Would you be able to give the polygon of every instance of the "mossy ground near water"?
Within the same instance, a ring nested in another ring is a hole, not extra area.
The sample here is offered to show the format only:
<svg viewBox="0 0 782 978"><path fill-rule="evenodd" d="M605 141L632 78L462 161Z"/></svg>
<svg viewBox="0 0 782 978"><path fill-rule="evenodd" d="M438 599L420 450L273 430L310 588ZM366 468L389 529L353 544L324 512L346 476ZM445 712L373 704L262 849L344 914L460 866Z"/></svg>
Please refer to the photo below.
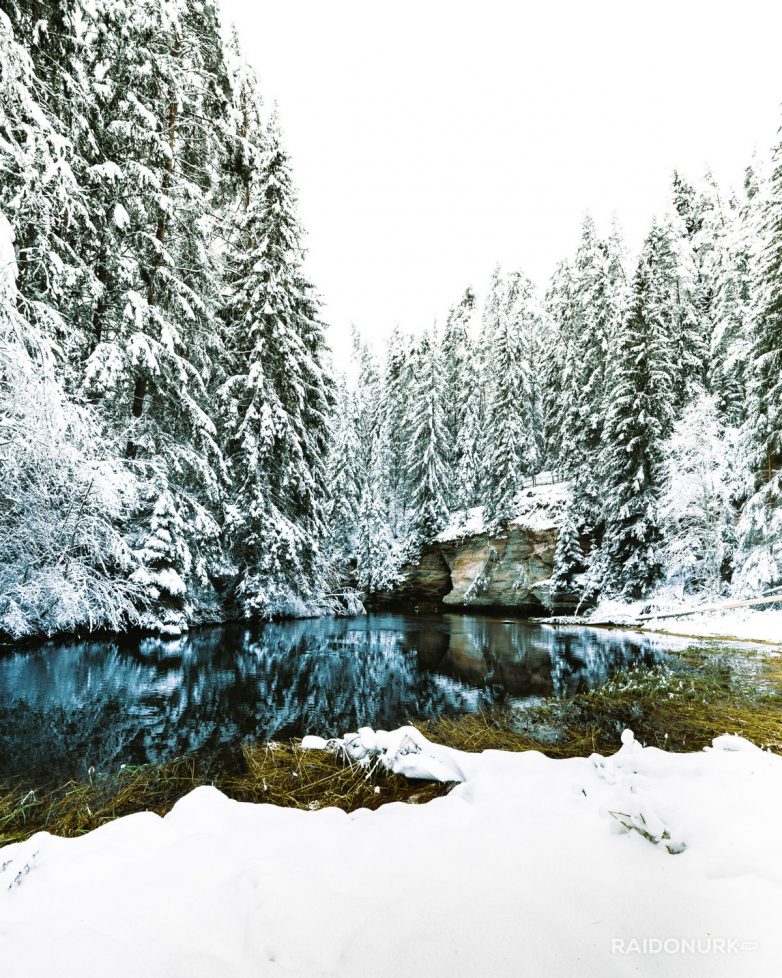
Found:
<svg viewBox="0 0 782 978"><path fill-rule="evenodd" d="M699 645L670 657L667 665L618 673L598 689L562 700L548 699L497 714L478 714L424 722L418 726L433 741L464 750L538 750L553 758L615 752L623 728L630 727L640 742L674 751L700 750L722 733L737 733L766 749L782 754L782 656L761 648ZM56 787L22 784L0 787L0 845L22 840L42 829L63 836L77 836L117 817L144 810L165 814L178 799L198 785L211 784L235 799L308 809L336 806L346 809L375 808L390 801L422 803L449 792L451 785L409 780L388 773L376 765L368 769L348 762L341 753L304 750L294 741L245 746L233 770L215 769L215 761L194 755L159 765L127 767L116 773Z"/></svg>

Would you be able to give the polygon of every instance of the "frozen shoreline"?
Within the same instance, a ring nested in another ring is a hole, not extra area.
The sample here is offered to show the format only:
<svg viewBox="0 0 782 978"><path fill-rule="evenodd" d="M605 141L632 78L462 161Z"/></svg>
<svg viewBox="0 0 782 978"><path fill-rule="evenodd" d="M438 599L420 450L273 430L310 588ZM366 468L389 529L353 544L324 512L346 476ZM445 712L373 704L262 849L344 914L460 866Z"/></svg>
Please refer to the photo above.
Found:
<svg viewBox="0 0 782 978"><path fill-rule="evenodd" d="M782 648L782 610L764 610L742 609L701 614L695 612L678 618L653 618L641 621L640 616L648 613L645 602L626 604L616 602L601 604L589 617L575 616L562 616L539 620L541 624L553 626L614 627L685 637L768 644ZM660 616L668 612L659 609Z"/></svg>

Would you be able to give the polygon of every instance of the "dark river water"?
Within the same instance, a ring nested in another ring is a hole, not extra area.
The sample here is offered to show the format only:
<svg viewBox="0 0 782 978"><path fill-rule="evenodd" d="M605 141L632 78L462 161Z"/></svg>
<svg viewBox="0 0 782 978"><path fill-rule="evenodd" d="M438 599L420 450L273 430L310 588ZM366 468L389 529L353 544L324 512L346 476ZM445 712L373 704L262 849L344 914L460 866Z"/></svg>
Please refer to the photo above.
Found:
<svg viewBox="0 0 782 978"><path fill-rule="evenodd" d="M243 742L304 735L338 735L365 725L389 729L415 719L476 711L531 697L568 694L600 684L615 670L635 663L652 664L683 642L632 633L549 627L479 616L382 614L350 619L332 619L204 628L178 640L135 637L49 643L35 649L0 653L0 783L22 777L36 783L84 776L90 767L105 773L124 763L159 761L198 750L227 752Z"/></svg>

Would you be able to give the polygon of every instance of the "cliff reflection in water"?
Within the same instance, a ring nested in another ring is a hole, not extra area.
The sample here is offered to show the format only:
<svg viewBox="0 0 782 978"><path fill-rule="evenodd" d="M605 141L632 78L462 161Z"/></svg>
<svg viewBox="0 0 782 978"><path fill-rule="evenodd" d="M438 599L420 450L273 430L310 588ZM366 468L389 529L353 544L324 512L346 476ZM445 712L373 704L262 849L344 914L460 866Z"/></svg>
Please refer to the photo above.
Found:
<svg viewBox="0 0 782 978"><path fill-rule="evenodd" d="M31 651L9 652L0 657L0 780L23 776L34 782L84 776L90 766L105 772L126 763L157 761L199 750L234 752L240 742L311 734L334 735L364 725L388 728L410 720L473 711L532 696L564 695L601 683L612 671L637 661L651 664L676 642L625 633L557 629L476 616L451 615L432 617L384 614L351 619L284 622L252 627L237 625L202 629L176 641L134 637L48 644Z"/></svg>

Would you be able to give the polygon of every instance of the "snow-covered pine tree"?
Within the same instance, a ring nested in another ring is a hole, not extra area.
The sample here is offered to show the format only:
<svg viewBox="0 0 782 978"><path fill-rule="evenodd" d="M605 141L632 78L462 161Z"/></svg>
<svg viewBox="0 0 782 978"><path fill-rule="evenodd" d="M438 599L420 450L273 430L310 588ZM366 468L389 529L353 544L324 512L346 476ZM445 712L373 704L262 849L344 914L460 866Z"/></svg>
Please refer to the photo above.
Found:
<svg viewBox="0 0 782 978"><path fill-rule="evenodd" d="M705 386L710 327L704 311L705 302L692 247L679 218L669 217L661 222L655 222L644 246L648 257L650 274L648 302L654 306L656 318L666 323L676 371L675 405L679 410L703 393Z"/></svg>
<svg viewBox="0 0 782 978"><path fill-rule="evenodd" d="M109 426L124 443L124 455L153 478L131 542L141 558L147 552L158 495L171 492L186 529L192 561L178 570L189 588L211 590L209 574L221 564L219 520L224 468L213 415L212 395L221 340L219 321L220 270L212 244L214 204L222 192L227 157L226 110L227 80L214 4L209 0L142 1L93 0L87 75L91 86L94 141L85 173L95 233L88 253L100 285L94 304L83 388Z"/></svg>
<svg viewBox="0 0 782 978"><path fill-rule="evenodd" d="M762 220L762 245L757 280L757 305L752 327L752 363L749 387L749 420L755 467L760 472L765 472L767 481L782 462L782 141L776 145L773 155L773 167L768 185Z"/></svg>
<svg viewBox="0 0 782 978"><path fill-rule="evenodd" d="M328 516L328 546L331 557L344 571L353 557L359 506L363 487L367 481L364 471L364 463L359 454L359 443L356 430L356 394L349 390L343 377L343 383L339 385L332 425L333 431L327 469L329 493Z"/></svg>
<svg viewBox="0 0 782 978"><path fill-rule="evenodd" d="M571 382L567 397L573 402L569 415L565 412L565 420L570 428L567 441L573 453L567 461L567 470L573 481L572 504L576 513L576 522L583 529L593 530L599 520L600 504L600 489L595 477L603 441L603 433L608 405L606 394L606 372L609 355L620 318L625 312L622 284L621 254L615 236L610 245L599 239L593 221L588 216L583 225L581 242L575 258L572 294L574 303L571 350L573 361L569 371Z"/></svg>
<svg viewBox="0 0 782 978"><path fill-rule="evenodd" d="M568 472L573 461L577 456L575 445L576 430L575 425L578 410L577 365L575 354L577 335L574 274L569 262L563 261L556 267L545 296L543 331L547 336L547 355L542 366L542 399L544 443L546 447L545 465Z"/></svg>
<svg viewBox="0 0 782 978"><path fill-rule="evenodd" d="M476 381L473 349L470 328L475 306L475 295L471 288L467 288L458 304L451 308L446 319L441 346L441 358L443 369L443 404L444 422L448 440L447 451L451 471L456 474L462 467L460 451L464 446L459 439L467 419L469 397Z"/></svg>
<svg viewBox="0 0 782 978"><path fill-rule="evenodd" d="M170 468L203 484L206 492L216 496L220 458L213 424L207 411L219 271L210 256L207 226L211 205L210 195L225 156L222 116L225 106L215 101L210 78L226 73L219 63L219 36L214 23L205 31L202 17L211 4L185 0L168 3L112 4L100 0L101 43L95 45L95 91L102 109L100 158L92 168L97 180L94 198L111 223L101 222L107 237L94 261L105 279L104 294L109 299L96 323L100 333L87 366L86 390L109 410L124 429L131 423L126 455L133 459L158 452L168 457Z"/></svg>
<svg viewBox="0 0 782 978"><path fill-rule="evenodd" d="M574 595L578 588L575 577L585 569L585 559L581 544L575 509L572 505L567 505L564 521L559 529L554 558L554 568L550 581L550 595L555 602L557 598Z"/></svg>
<svg viewBox="0 0 782 978"><path fill-rule="evenodd" d="M755 189L750 181L742 200L723 194L709 171L696 187L686 183L678 173L674 174L674 204L684 226L684 236L690 247L686 260L691 256L695 274L692 296L709 347L707 377L709 389L715 394L723 417L729 424L739 422L745 413L746 387L745 367L749 359L749 327L753 257L753 241L757 236L756 207L751 204Z"/></svg>
<svg viewBox="0 0 782 978"><path fill-rule="evenodd" d="M455 453L457 461L456 467L452 469L454 490L453 503L455 507L468 508L480 505L480 492L483 466L482 449L483 444L482 429L482 419L484 397L477 369L473 369L473 379L469 388L465 393L465 407L464 416L457 436Z"/></svg>
<svg viewBox="0 0 782 978"><path fill-rule="evenodd" d="M485 460L483 489L488 525L499 527L513 516L514 502L524 475L535 472L538 464L534 430L534 399L531 354L533 335L539 320L531 283L518 271L507 276L504 289L497 302L492 301L489 323L491 348L488 354L486 381L488 388L486 392Z"/></svg>
<svg viewBox="0 0 782 978"><path fill-rule="evenodd" d="M326 474L324 460L333 387L323 364L323 329L318 316L317 301L301 270L303 254L289 159L282 145L275 113L264 137L260 130L246 137L264 147L258 167L252 172L227 259L229 296L226 305L231 371L222 388L226 450L231 466L230 543L242 570L238 595L246 613L273 614L302 608L317 599L322 540L325 533Z"/></svg>
<svg viewBox="0 0 782 978"><path fill-rule="evenodd" d="M751 361L751 327L755 271L757 267L756 244L759 232L758 189L751 170L747 170L743 195L738 198L731 197L719 217L719 223L711 233L717 242L705 270L712 283L710 355L708 378L709 389L714 394L720 415L728 425L740 425L746 420L748 372Z"/></svg>
<svg viewBox="0 0 782 978"><path fill-rule="evenodd" d="M746 502L740 516L733 588L738 596L756 596L766 589L782 585L782 443L782 141L773 148L771 172L763 186L762 196L756 192L755 173L751 175L754 205L760 197L760 239L757 246L757 264L753 284L753 314L751 318L751 353L747 380L748 394L747 418L742 429L742 443L750 473L749 484L758 490Z"/></svg>
<svg viewBox="0 0 782 978"><path fill-rule="evenodd" d="M384 452L387 462L386 470L379 473L382 482L381 493L386 502L389 525L396 536L404 536L407 529L407 513L411 492L411 478L407 463L408 426L413 374L413 347L411 338L395 327L389 339L383 369L370 370L368 365L360 372L359 383L366 420L363 427L371 432L372 438L382 430L385 447ZM370 456L371 448L365 448L366 458ZM373 443L365 438L365 446Z"/></svg>
<svg viewBox="0 0 782 978"><path fill-rule="evenodd" d="M662 443L670 433L674 419L677 367L671 333L676 324L672 321L669 308L660 302L656 266L664 233L654 226L647 239L634 277L631 305L616 334L608 383L609 410L606 417L601 477L605 494L604 517L605 528L600 565L607 568L603 586L610 592L633 596L642 595L659 577L662 570L658 505L663 478L662 463Z"/></svg>
<svg viewBox="0 0 782 978"><path fill-rule="evenodd" d="M0 78L2 85L0 104L0 168L4 177L0 183L0 207L4 208L14 232L18 262L17 301L25 306L25 317L60 350L63 377L78 345L75 310L92 287L94 278L83 255L73 245L85 238L90 226L85 196L74 172L74 150L62 124L53 113L51 93L35 72L34 62L22 41L36 51L37 45L29 42L45 30L26 5L13 5L8 8L15 18L16 32L6 13L0 10Z"/></svg>
<svg viewBox="0 0 782 978"><path fill-rule="evenodd" d="M573 263L560 265L546 298L549 317L549 358L542 368L548 442L553 447L551 464L559 468L571 482L565 522L567 528L555 557L555 580L562 591L571 591L574 573L583 569L584 561L578 541L583 534L598 542L602 533L602 491L599 474L604 446L605 419L610 403L606 393L608 368L618 327L627 305L623 247L619 230L614 226L609 240L600 240L591 219L587 216L582 227L582 237Z"/></svg>
<svg viewBox="0 0 782 978"><path fill-rule="evenodd" d="M443 368L435 335L426 331L418 342L413 361L413 375L407 427L409 433L407 462L411 481L411 525L416 543L426 543L432 540L445 524L449 513L452 489L448 455L448 439L443 408Z"/></svg>
<svg viewBox="0 0 782 978"><path fill-rule="evenodd" d="M355 545L356 581L359 590L365 595L370 596L393 587L398 581L403 549L396 544L389 525L386 507L382 492L385 456L382 434L378 432L373 441L367 461L367 475L360 496L355 531Z"/></svg>

